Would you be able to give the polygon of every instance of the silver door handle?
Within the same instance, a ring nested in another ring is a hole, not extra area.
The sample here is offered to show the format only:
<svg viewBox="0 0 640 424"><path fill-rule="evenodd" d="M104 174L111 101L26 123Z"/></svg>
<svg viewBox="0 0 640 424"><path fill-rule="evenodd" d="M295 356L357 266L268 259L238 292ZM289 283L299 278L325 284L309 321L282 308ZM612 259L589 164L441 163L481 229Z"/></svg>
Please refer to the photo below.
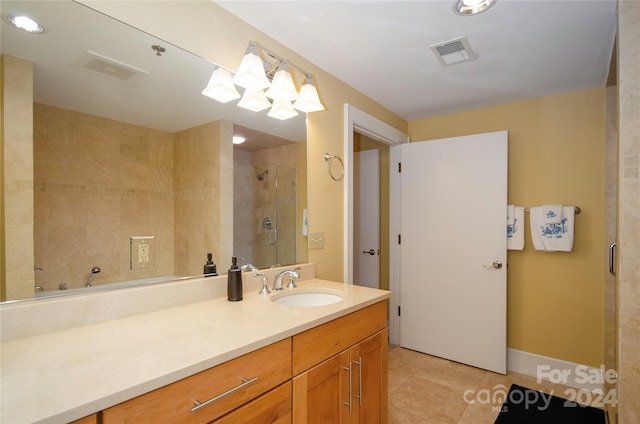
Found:
<svg viewBox="0 0 640 424"><path fill-rule="evenodd" d="M482 265L487 269L501 269L502 267L502 262L498 261L494 261L491 265Z"/></svg>
<svg viewBox="0 0 640 424"><path fill-rule="evenodd" d="M612 276L616 276L615 263L615 250L617 246L617 242L613 242L609 247L609 271Z"/></svg>
<svg viewBox="0 0 640 424"><path fill-rule="evenodd" d="M367 251L363 251L361 252L366 254L367 254L367 253L373 256L374 254L375 256L375 250L373 249L371 249Z"/></svg>

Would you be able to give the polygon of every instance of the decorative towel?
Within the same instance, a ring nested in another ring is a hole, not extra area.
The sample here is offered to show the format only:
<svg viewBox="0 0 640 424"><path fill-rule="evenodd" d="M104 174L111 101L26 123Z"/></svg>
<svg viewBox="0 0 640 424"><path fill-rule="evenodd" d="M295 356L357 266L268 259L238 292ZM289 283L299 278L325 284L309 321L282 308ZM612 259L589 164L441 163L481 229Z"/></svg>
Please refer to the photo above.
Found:
<svg viewBox="0 0 640 424"><path fill-rule="evenodd" d="M563 206L559 204L546 204L542 206L542 211L544 220L543 221L544 224L560 224L563 219Z"/></svg>
<svg viewBox="0 0 640 424"><path fill-rule="evenodd" d="M511 226L514 224L515 214L515 206L513 205L507 205L507 226Z"/></svg>
<svg viewBox="0 0 640 424"><path fill-rule="evenodd" d="M524 250L524 207L519 207L511 205L508 205L507 214L507 250Z"/></svg>
<svg viewBox="0 0 640 424"><path fill-rule="evenodd" d="M574 216L575 208L572 206L564 206L562 210L563 216L561 223L557 224L545 224L542 207L532 207L530 210L530 221L532 241L536 250L542 250L550 252L563 251L568 252L572 251L574 234Z"/></svg>

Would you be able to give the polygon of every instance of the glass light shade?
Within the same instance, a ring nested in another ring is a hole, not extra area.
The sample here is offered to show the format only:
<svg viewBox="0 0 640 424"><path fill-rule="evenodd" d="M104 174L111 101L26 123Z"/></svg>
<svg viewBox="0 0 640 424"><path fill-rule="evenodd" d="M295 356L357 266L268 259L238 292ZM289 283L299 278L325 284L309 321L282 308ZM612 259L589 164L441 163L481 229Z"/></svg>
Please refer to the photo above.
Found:
<svg viewBox="0 0 640 424"><path fill-rule="evenodd" d="M276 119L285 120L298 115L298 113L292 106L290 101L283 99L278 99L274 99L273 106L267 115Z"/></svg>
<svg viewBox="0 0 640 424"><path fill-rule="evenodd" d="M23 30L27 32L32 33L40 34L45 32L45 28L32 19L26 16L7 16L5 19L17 28Z"/></svg>
<svg viewBox="0 0 640 424"><path fill-rule="evenodd" d="M247 89L245 89L242 99L238 102L237 106L253 111L258 112L263 110L271 106L271 102L267 98L262 90L254 91Z"/></svg>
<svg viewBox="0 0 640 424"><path fill-rule="evenodd" d="M261 90L269 86L270 83L266 76L263 63L255 44L250 43L238 69L233 79L234 83L244 88L249 89L254 91Z"/></svg>
<svg viewBox="0 0 640 424"><path fill-rule="evenodd" d="M201 93L222 103L226 103L232 100L234 100L240 97L240 95L234 85L230 74L227 70L218 67L213 73L207 86Z"/></svg>
<svg viewBox="0 0 640 424"><path fill-rule="evenodd" d="M460 15L472 15L480 13L485 11L489 9L497 0L457 0L454 4L454 12Z"/></svg>
<svg viewBox="0 0 640 424"><path fill-rule="evenodd" d="M300 90L297 100L293 103L293 107L303 112L312 112L325 110L325 108L320 101L319 96L312 77L307 76Z"/></svg>
<svg viewBox="0 0 640 424"><path fill-rule="evenodd" d="M289 67L285 61L282 61L278 66L274 76L270 87L265 93L266 96L272 99L282 99L292 101L296 99L298 95Z"/></svg>
<svg viewBox="0 0 640 424"><path fill-rule="evenodd" d="M244 143L246 141L245 137L239 136L233 136L232 140L232 144L234 144L236 145Z"/></svg>

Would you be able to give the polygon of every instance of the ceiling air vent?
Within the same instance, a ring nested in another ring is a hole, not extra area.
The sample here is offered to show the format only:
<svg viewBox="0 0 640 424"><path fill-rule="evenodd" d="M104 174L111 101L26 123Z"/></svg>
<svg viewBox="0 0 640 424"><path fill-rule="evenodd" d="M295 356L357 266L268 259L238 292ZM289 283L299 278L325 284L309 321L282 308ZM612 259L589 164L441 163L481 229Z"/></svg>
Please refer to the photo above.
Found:
<svg viewBox="0 0 640 424"><path fill-rule="evenodd" d="M446 66L462 62L473 60L477 58L476 54L472 50L465 36L454 39L429 46L437 58L443 66Z"/></svg>
<svg viewBox="0 0 640 424"><path fill-rule="evenodd" d="M148 72L96 53L91 51L86 51L71 65L75 68L84 70L96 75L103 77L128 85L132 85L143 77L148 74Z"/></svg>

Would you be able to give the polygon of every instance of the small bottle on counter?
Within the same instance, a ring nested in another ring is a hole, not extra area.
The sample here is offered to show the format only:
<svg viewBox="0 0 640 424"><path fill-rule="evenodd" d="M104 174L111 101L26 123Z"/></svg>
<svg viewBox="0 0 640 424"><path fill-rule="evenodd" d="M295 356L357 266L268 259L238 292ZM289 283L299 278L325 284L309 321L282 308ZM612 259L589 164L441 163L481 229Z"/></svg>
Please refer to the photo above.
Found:
<svg viewBox="0 0 640 424"><path fill-rule="evenodd" d="M237 260L238 258L234 256L232 259L232 264L227 274L227 280L228 301L241 301L243 298L243 292L242 273L237 264Z"/></svg>
<svg viewBox="0 0 640 424"><path fill-rule="evenodd" d="M212 257L212 253L207 253L207 260L205 264L203 269L203 273L205 277L217 276L218 275L217 271L217 267L215 263L213 262Z"/></svg>

